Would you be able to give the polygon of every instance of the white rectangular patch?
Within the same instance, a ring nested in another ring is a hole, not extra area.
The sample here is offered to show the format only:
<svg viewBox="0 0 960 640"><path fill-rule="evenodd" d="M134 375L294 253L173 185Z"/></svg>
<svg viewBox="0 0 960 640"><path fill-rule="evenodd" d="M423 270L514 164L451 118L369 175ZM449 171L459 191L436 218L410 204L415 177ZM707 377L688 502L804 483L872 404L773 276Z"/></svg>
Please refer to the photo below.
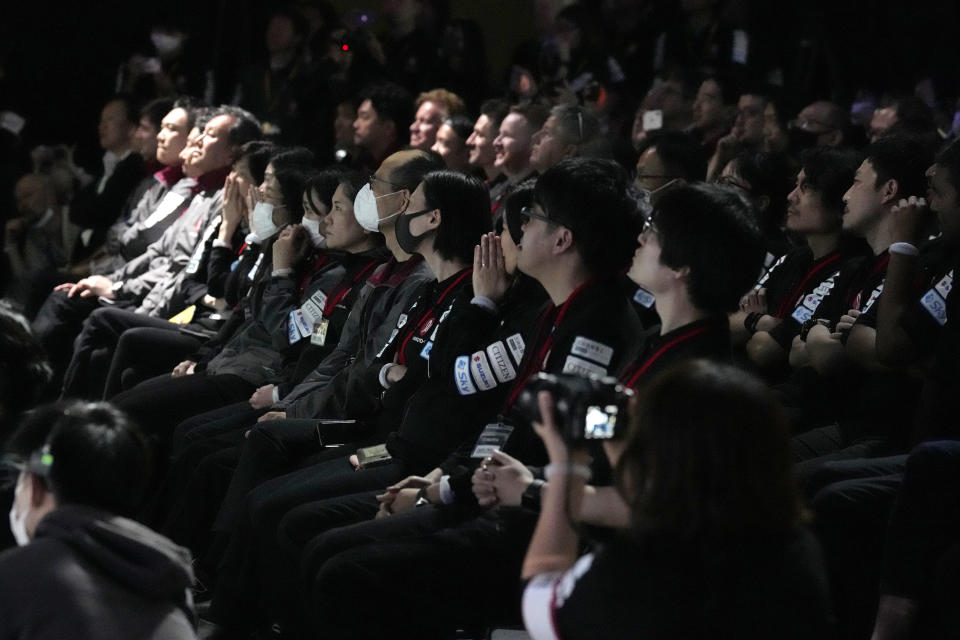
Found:
<svg viewBox="0 0 960 640"><path fill-rule="evenodd" d="M792 318L801 324L813 316L814 311L810 310L805 306L802 305L797 307L791 315Z"/></svg>
<svg viewBox="0 0 960 640"><path fill-rule="evenodd" d="M467 356L459 356L455 362L455 380L458 391L461 395L470 395L474 394L478 391L471 380L470 373L470 358Z"/></svg>
<svg viewBox="0 0 960 640"><path fill-rule="evenodd" d="M583 359L570 355L566 360L563 367L562 372L586 376L591 374L595 375L604 376L608 373L605 368Z"/></svg>
<svg viewBox="0 0 960 640"><path fill-rule="evenodd" d="M185 201L185 196L179 193L172 192L168 192L156 207L154 211L144 222L144 228L150 229L172 213Z"/></svg>
<svg viewBox="0 0 960 640"><path fill-rule="evenodd" d="M488 359L483 351L477 351L470 358L470 369L477 386L480 390L488 390L497 386L497 382L489 363Z"/></svg>
<svg viewBox="0 0 960 640"><path fill-rule="evenodd" d="M525 345L523 340L521 334L517 333L507 338L506 343L513 357L514 362L518 364L522 362L524 354Z"/></svg>
<svg viewBox="0 0 960 640"><path fill-rule="evenodd" d="M945 325L948 319L947 311L945 301L938 293L936 289L931 289L921 298L920 303L930 314L939 325Z"/></svg>
<svg viewBox="0 0 960 640"><path fill-rule="evenodd" d="M935 287L936 291L945 299L947 298L952 288L953 270L951 270Z"/></svg>
<svg viewBox="0 0 960 640"><path fill-rule="evenodd" d="M578 336L574 341L571 350L572 354L584 357L595 362L605 365L609 365L614 352L613 348L599 342L586 338L582 336Z"/></svg>
<svg viewBox="0 0 960 640"><path fill-rule="evenodd" d="M260 266L263 260L265 254L260 253L257 258L253 266L248 273L247 280L253 281Z"/></svg>
<svg viewBox="0 0 960 640"><path fill-rule="evenodd" d="M511 362L505 346L502 341L498 341L488 346L486 350L496 376L501 383L506 383L516 378L516 371Z"/></svg>
<svg viewBox="0 0 960 640"><path fill-rule="evenodd" d="M633 297L634 302L648 309L652 307L655 302L655 297L653 294L641 287L639 287Z"/></svg>

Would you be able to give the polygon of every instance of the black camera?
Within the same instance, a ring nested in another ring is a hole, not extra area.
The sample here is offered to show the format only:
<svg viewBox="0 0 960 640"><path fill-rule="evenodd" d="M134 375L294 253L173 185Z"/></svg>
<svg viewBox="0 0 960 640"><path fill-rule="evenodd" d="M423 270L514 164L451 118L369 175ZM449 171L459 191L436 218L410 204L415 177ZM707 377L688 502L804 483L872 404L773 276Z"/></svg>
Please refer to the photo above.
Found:
<svg viewBox="0 0 960 640"><path fill-rule="evenodd" d="M515 408L522 416L533 422L542 422L537 397L539 391L550 391L554 399L556 425L566 443L574 444L594 440L606 440L622 437L626 434L627 416L627 405L634 392L621 384L613 377L591 376L587 377L571 374L554 374L539 373L528 381L516 401Z"/></svg>

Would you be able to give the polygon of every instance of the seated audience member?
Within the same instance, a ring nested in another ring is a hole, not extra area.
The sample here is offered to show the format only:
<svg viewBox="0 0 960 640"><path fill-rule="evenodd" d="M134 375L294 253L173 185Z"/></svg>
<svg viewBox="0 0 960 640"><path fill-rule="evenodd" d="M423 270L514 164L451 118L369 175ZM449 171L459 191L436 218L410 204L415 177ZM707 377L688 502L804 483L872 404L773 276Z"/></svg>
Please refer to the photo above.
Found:
<svg viewBox="0 0 960 640"><path fill-rule="evenodd" d="M917 96L904 96L890 101L884 106L878 107L874 112L870 121L868 135L871 143L882 137L892 134L936 138L936 125L933 110Z"/></svg>
<svg viewBox="0 0 960 640"><path fill-rule="evenodd" d="M292 279L294 268L304 262L305 285L322 271L326 286L331 286L342 274L342 264L329 260L322 261L316 271L311 266L318 261L309 259L314 253L309 234L302 227L284 228L288 225L299 225L303 215L303 193L313 155L309 151L293 149L273 157L265 172L264 180L258 189L260 199L251 215L251 229L264 244L264 258L255 274L255 281L227 323L192 356L174 367L172 373L153 377L115 396L113 402L134 416L147 432L159 438L162 451L169 447L169 437L176 425L190 416L246 399L260 386L275 379L282 368L281 338L289 335L295 303L307 290L297 290L296 300L284 296L282 301L273 299L271 285L278 285L279 278ZM278 269L290 269L279 274ZM92 315L87 324L95 321Z"/></svg>
<svg viewBox="0 0 960 640"><path fill-rule="evenodd" d="M138 199L131 198L128 202L129 207L109 229L103 245L86 260L73 264L71 274L75 276L110 273L145 251L147 246L159 238L188 203L189 187L193 185L192 179L182 182L184 178L182 152L190 143L190 132L196 126L202 131L208 119L192 98L178 98L158 122L153 144L154 151L153 160L156 169L142 181L133 195L140 194Z"/></svg>
<svg viewBox="0 0 960 640"><path fill-rule="evenodd" d="M32 317L41 304L48 291L60 281L56 271L67 264L69 248L64 245L66 221L60 214L52 181L48 176L33 173L24 175L17 182L14 189L17 215L6 221L4 232L4 258L8 264L11 281L3 296L21 304L26 315Z"/></svg>
<svg viewBox="0 0 960 640"><path fill-rule="evenodd" d="M74 342L73 356L64 374L63 397L81 397L93 399L105 397L105 386L117 344L127 330L146 327L180 333L181 322L176 321L177 316L186 314L197 323L191 330L193 334L209 332L201 321L212 317L217 310L218 302L205 299L211 282L215 290L236 272L210 262L215 242L212 236L220 230L218 241L228 237L230 244L239 243L243 234L239 230L239 189L244 189L249 200L254 198L252 178L249 174L249 161L261 144L269 144L255 141L243 146L224 184L224 202L220 214L210 221L181 275L171 283L167 301L154 315L108 306L94 310L85 320L80 334ZM276 149L270 146L274 150L263 172L262 190L269 176L272 189L269 193L256 192L263 199L253 211L277 205L280 210L284 201L299 202L304 178L304 165L314 158L307 149ZM254 223L252 210L250 220L252 230L259 225L263 240L253 231L256 258L262 261L260 247L276 234L269 234L261 227L270 221L269 216ZM177 355L188 355L178 349L164 352L151 359L166 363L152 374L166 373L179 362ZM244 281L233 286L247 289L256 277L256 271L251 264ZM194 344L189 354L201 346L188 339L184 344ZM285 213L275 213L275 217L283 217Z"/></svg>
<svg viewBox="0 0 960 640"><path fill-rule="evenodd" d="M6 447L19 471L9 523L20 547L0 554L0 580L5 596L0 603L0 628L4 637L57 638L194 638L192 600L189 591L193 581L189 552L129 518L141 501L150 473L150 450L144 437L128 418L107 404L73 404L41 407L29 416Z"/></svg>
<svg viewBox="0 0 960 640"><path fill-rule="evenodd" d="M496 151L493 144L498 135L501 122L509 111L509 107L505 101L499 100L488 100L481 105L480 113L466 142L470 151L469 160L470 166L483 172L481 177L491 189L499 181L502 174L500 169L496 167Z"/></svg>
<svg viewBox="0 0 960 640"><path fill-rule="evenodd" d="M436 279L426 285L404 314L374 361L357 375L354 385L359 389L376 389L381 395L373 406L351 406L349 391L347 411L361 423L349 432L326 429L324 425L308 425L314 443L335 444L342 442L382 442L388 458L380 465L363 464L361 448L351 455L353 447L329 448L323 460L262 484L248 495L220 568L211 611L219 624L234 626L243 622L236 609L259 591L256 581L259 570L258 554L272 558L278 521L286 511L304 502L378 488L431 469L476 428L472 421L444 424L440 417L450 415L450 398L454 398L447 375L433 379L434 372L452 372L454 365L439 346L434 349L444 323L457 312L457 300L473 298L470 276L475 242L490 228L489 205L484 186L478 179L449 171L429 172L413 193L395 223L398 244L406 253L422 255ZM253 613L250 607L242 606L249 615Z"/></svg>
<svg viewBox="0 0 960 640"><path fill-rule="evenodd" d="M750 362L761 371L774 377L786 370L792 341L800 333L803 323L811 316L830 288L829 284L846 261L859 255L859 248L845 246L842 235L843 195L851 183L862 156L852 150L820 148L807 151L801 157L801 168L797 176L795 188L788 195L785 228L800 244L779 258L758 281L753 291L744 296L741 302L741 311L730 316L731 329L736 343L746 342L746 353Z"/></svg>
<svg viewBox="0 0 960 640"><path fill-rule="evenodd" d="M335 636L347 633L374 638L397 631L392 621L399 612L412 608L416 591L427 588L443 604L410 621L402 632L411 637L443 636L456 629L518 615L512 588L532 523L529 512L479 511L469 487L469 473L481 463L468 453L485 441L482 434L423 478L407 478L380 495L382 519L333 530L308 543L310 538L336 525L374 515L374 493L312 503L291 511L281 524L280 535L292 559L302 547L301 573L306 581L306 609L314 632ZM538 179L533 208L525 213L517 268L543 285L553 304L546 307L524 349L524 357L500 413L510 435L500 435L504 449L535 464L542 458L542 451L515 408L516 399L528 380L540 370L581 375L615 373L623 367L636 348L641 328L614 274L626 266L635 241L624 232L637 227L636 205L627 194L627 175L611 161L576 159L561 162ZM364 618L370 624L355 625L359 593L366 593L384 606ZM597 308L603 310L603 322L598 322ZM521 489L513 494L518 505ZM415 503L431 503L414 510ZM378 575L376 584L366 578Z"/></svg>
<svg viewBox="0 0 960 640"><path fill-rule="evenodd" d="M108 100L102 109L98 129L100 147L104 150L102 172L90 183L75 194L70 204L70 221L82 228L72 255L72 261L84 259L100 246L105 238L108 228L122 215L123 208L132 192L144 177L143 160L132 148L138 118L137 109L131 97L118 95Z"/></svg>
<svg viewBox="0 0 960 640"><path fill-rule="evenodd" d="M530 163L534 134L542 127L548 116L546 109L540 105L513 106L501 122L498 134L492 143L495 154L494 167L505 176L505 180L490 190L491 207L495 217L499 217L498 211L504 197L514 190L522 182L535 175L536 170Z"/></svg>
<svg viewBox="0 0 960 640"><path fill-rule="evenodd" d="M792 191L793 171L787 158L784 154L757 153L744 152L727 164L717 181L718 184L731 186L739 190L752 204L755 216L764 236L764 242L767 253L764 260L764 273L770 268L775 260L786 253L792 246L784 228L788 194Z"/></svg>
<svg viewBox="0 0 960 640"><path fill-rule="evenodd" d="M373 173L385 158L407 144L408 140L407 130L414 115L414 103L407 90L393 83L385 83L371 86L364 90L353 126L354 143L365 156L357 159L361 170Z"/></svg>
<svg viewBox="0 0 960 640"><path fill-rule="evenodd" d="M546 418L537 428L550 456L540 517L524 561L523 577L529 581L523 595L523 610L526 627L535 640L590 636L600 627L609 638L634 638L645 634L666 637L754 637L819 638L830 634L828 590L817 542L804 527L801 503L792 479L787 422L775 399L760 381L728 366L695 360L661 375L646 388L623 436L605 443L604 449L615 472L616 486L628 509L618 533L596 550L579 558L576 522L582 518L581 502L590 472L588 450L570 444L558 431L549 394L540 395L540 414Z"/></svg>
<svg viewBox="0 0 960 640"><path fill-rule="evenodd" d="M712 180L716 178L728 161L744 150L761 150L764 140L765 112L769 99L765 92L749 91L740 95L737 105L736 116L732 128L729 133L717 141L716 149L708 164L707 173L707 179Z"/></svg>
<svg viewBox="0 0 960 640"><path fill-rule="evenodd" d="M893 212L894 224L889 264L883 293L872 309L859 317L851 330L847 349L853 358L862 361L863 343L874 349L867 353L889 368L920 365L924 384L918 412L914 420L913 440L958 436L956 417L960 412L958 386L960 379L957 354L960 347L955 323L948 322L960 312L956 309L957 295L951 295L953 274L960 260L960 146L952 142L940 152L926 174L928 184L926 201L936 217L940 233L935 240L921 244L924 237L923 205L912 198L900 201Z"/></svg>
<svg viewBox="0 0 960 640"><path fill-rule="evenodd" d="M882 293L894 230L894 209L900 200L925 191L924 171L931 159L928 147L916 138L885 136L870 146L850 188L844 196L845 210L842 221L844 231L868 242L872 256L845 264L834 280L832 287L791 347L790 359L800 391L799 401L803 425L816 426L836 422L832 426L816 428L797 437L794 442L799 460L806 460L828 454L858 457L903 451L916 403L916 385L902 372L872 371L851 361L844 348L850 328L858 316L868 311Z"/></svg>
<svg viewBox="0 0 960 640"><path fill-rule="evenodd" d="M647 136L655 132L682 131L688 130L692 123L693 86L687 73L676 68L661 72L655 79L635 112L631 138L631 143L635 149L642 147Z"/></svg>
<svg viewBox="0 0 960 640"><path fill-rule="evenodd" d="M824 100L818 100L804 107L799 113L796 118L789 123L789 134L791 141L791 147L795 149L815 147L840 147L846 145L846 132L849 125L849 120L846 113L842 107L836 103Z"/></svg>
<svg viewBox="0 0 960 640"><path fill-rule="evenodd" d="M260 135L259 125L249 114L234 107L222 107L217 109L193 147L188 150L190 170L196 178L189 203L158 240L149 245L146 251L109 275L96 275L59 286L47 299L33 323L34 331L49 353L58 354L59 358L70 357L70 344L80 329L83 319L102 304L112 304L136 308L141 313L156 315L168 303L183 270L188 264L202 236L220 212L224 181L242 145Z"/></svg>
<svg viewBox="0 0 960 640"><path fill-rule="evenodd" d="M436 140L430 149L439 154L444 161L445 166L449 169L466 173L470 171L471 166L469 161L471 150L466 141L472 133L474 122L461 114L444 119L436 134Z"/></svg>
<svg viewBox="0 0 960 640"><path fill-rule="evenodd" d="M530 164L539 174L563 160L578 157L609 157L609 150L605 152L600 123L596 116L580 106L560 105L551 109L550 115L533 137L530 155Z"/></svg>
<svg viewBox="0 0 960 640"><path fill-rule="evenodd" d="M452 92L438 88L420 94L416 101L416 112L412 123L409 128L410 133L409 146L428 151L435 144L438 132L444 120L450 117L462 114L466 110L462 99Z"/></svg>
<svg viewBox="0 0 960 640"><path fill-rule="evenodd" d="M636 165L635 185L652 196L664 188L672 185L696 182L704 180L706 168L706 158L700 144L689 134L674 131L653 134L647 137L645 143L640 149Z"/></svg>
<svg viewBox="0 0 960 640"><path fill-rule="evenodd" d="M701 83L692 106L693 121L689 130L699 139L707 156L712 155L719 139L728 133L733 122L735 109L733 105L736 97L730 90L729 83L725 82L718 76L708 76Z"/></svg>

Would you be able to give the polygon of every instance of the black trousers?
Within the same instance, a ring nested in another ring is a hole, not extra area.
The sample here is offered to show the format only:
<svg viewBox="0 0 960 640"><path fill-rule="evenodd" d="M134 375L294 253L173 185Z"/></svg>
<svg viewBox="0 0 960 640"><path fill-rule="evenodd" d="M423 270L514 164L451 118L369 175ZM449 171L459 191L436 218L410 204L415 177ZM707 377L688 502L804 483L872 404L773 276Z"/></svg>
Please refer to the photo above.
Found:
<svg viewBox="0 0 960 640"><path fill-rule="evenodd" d="M103 399L109 399L121 391L129 389L154 376L169 372L178 364L199 349L203 343L201 339L178 331L180 326L167 323L163 325L130 328L123 332L116 345L103 389Z"/></svg>
<svg viewBox="0 0 960 640"><path fill-rule="evenodd" d="M173 378L168 374L152 378L112 398L112 402L133 417L145 432L157 442L161 454L165 459L170 450L172 435L177 425L189 418L214 409L247 400L255 389L254 385L235 375L209 375L201 373Z"/></svg>
<svg viewBox="0 0 960 640"><path fill-rule="evenodd" d="M104 389L113 356L121 336L125 331L137 327L150 327L171 332L177 332L177 326L165 320L127 310L110 307L102 307L92 311L84 321L80 333L74 341L72 357L64 375L63 386L63 396L91 399L99 399L105 397ZM154 375L164 372L157 370Z"/></svg>
<svg viewBox="0 0 960 640"><path fill-rule="evenodd" d="M263 590L271 589L275 583L271 581L280 552L277 541L277 530L282 517L292 509L308 502L385 488L412 473L421 472L395 460L388 464L358 471L350 464L347 453L334 449L336 457L273 479L258 486L246 496L240 516L234 526L230 541L218 570L217 584L210 610L211 616L220 624L246 627L250 621L248 617L263 608Z"/></svg>
<svg viewBox="0 0 960 640"><path fill-rule="evenodd" d="M390 523L391 518L356 525L345 531L334 530L305 550L308 572L319 564L319 570L311 577L306 610L312 614L313 637L450 639L457 629L481 629L496 624L515 624L520 621L520 573L523 559L536 521L536 513L507 509L511 513L495 512L429 533L417 534L415 527L401 521ZM338 545L348 544L352 537L359 544L337 552ZM431 518L432 507L424 515L417 511L413 518ZM370 531L382 528L381 534L369 541ZM398 535L390 536L391 525L400 530ZM428 530L433 522L418 523ZM327 552L333 554L319 562Z"/></svg>
<svg viewBox="0 0 960 640"><path fill-rule="evenodd" d="M55 381L59 381L71 357L73 341L79 333L86 317L94 310L100 307L97 297L82 298L78 295L68 299L66 292L51 292L41 306L32 322L32 331L45 350L55 371Z"/></svg>
<svg viewBox="0 0 960 640"><path fill-rule="evenodd" d="M895 498L901 486L905 455L889 458L837 461L828 464L823 474L846 478L827 485L817 492L811 503L815 516L814 526L822 547L831 583L839 638L869 638L877 608L879 571L887 520Z"/></svg>

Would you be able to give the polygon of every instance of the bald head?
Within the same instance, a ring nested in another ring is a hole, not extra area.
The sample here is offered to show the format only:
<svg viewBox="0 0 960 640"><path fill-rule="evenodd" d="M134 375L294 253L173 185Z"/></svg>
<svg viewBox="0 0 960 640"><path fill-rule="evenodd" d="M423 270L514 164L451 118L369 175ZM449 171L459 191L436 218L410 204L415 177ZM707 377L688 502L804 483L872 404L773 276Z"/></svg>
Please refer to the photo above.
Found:
<svg viewBox="0 0 960 640"><path fill-rule="evenodd" d="M797 118L797 123L801 129L818 136L816 144L820 146L838 147L844 143L844 130L848 123L846 111L836 103L821 100L811 103L801 110Z"/></svg>

